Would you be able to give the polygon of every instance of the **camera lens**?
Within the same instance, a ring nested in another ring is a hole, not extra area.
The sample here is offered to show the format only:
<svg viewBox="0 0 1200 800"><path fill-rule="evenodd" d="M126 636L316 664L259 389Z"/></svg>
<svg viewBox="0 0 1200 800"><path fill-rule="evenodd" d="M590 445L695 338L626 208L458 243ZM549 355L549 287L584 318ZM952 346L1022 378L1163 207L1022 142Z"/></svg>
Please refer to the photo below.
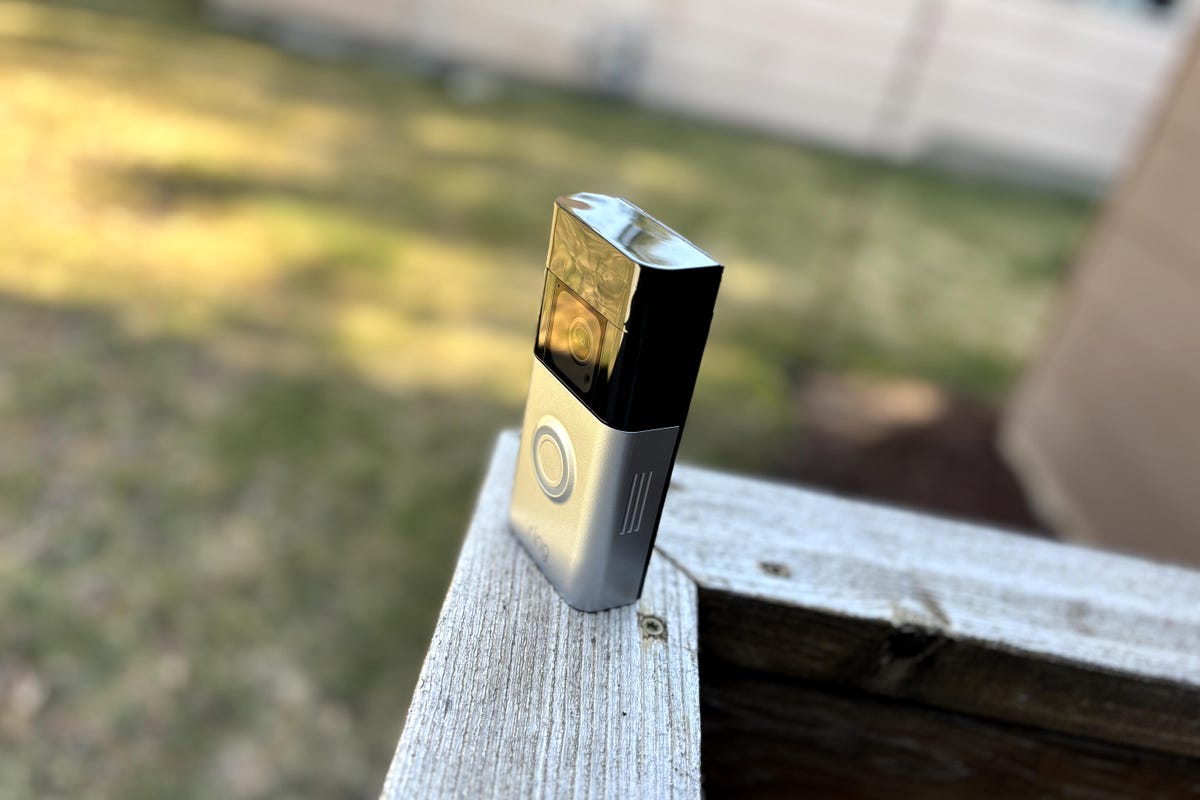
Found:
<svg viewBox="0 0 1200 800"><path fill-rule="evenodd" d="M549 310L545 331L545 342L549 363L561 377L571 384L580 392L585 394L592 391L604 346L606 326L604 319L585 301L564 285L556 283L553 303Z"/></svg>
<svg viewBox="0 0 1200 800"><path fill-rule="evenodd" d="M595 343L593 335L587 321L581 317L577 317L571 322L568 334L569 348L572 356L579 365L586 365L593 360L595 355L594 351Z"/></svg>

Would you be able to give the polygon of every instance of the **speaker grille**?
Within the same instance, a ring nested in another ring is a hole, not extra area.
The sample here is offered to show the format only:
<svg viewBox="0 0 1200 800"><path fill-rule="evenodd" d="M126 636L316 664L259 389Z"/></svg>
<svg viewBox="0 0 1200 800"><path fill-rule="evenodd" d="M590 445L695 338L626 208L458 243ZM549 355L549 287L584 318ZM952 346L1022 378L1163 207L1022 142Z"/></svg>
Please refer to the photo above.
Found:
<svg viewBox="0 0 1200 800"><path fill-rule="evenodd" d="M637 473L633 476L622 527L619 534L623 535L640 531L649 492L649 488L654 472L648 471Z"/></svg>

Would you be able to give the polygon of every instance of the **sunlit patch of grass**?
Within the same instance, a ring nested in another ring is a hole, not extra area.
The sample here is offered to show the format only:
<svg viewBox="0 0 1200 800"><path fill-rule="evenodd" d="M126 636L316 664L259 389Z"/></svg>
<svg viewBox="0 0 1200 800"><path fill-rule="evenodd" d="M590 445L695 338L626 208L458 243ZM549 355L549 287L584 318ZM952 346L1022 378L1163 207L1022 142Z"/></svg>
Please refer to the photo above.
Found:
<svg viewBox="0 0 1200 800"><path fill-rule="evenodd" d="M348 362L380 384L395 389L430 389L453 393L475 394L510 404L518 403L523 395L530 359L528 344L529 333L519 334L483 324L453 318L449 321L411 321L402 319L376 306L365 305L347 309L336 322L335 334Z"/></svg>
<svg viewBox="0 0 1200 800"><path fill-rule="evenodd" d="M205 28L191 0L0 4L0 370L0 733L0 796L362 796L378 789L495 430L518 422L528 370L552 198L587 189L628 195L729 263L684 445L684 456L755 472L768 468L802 425L792 391L797 378L814 368L912 375L990 399L1000 397L1032 349L1047 302L1089 211L1074 201L871 164L610 102L515 85L479 105L453 103L433 80L398 72L316 63Z"/></svg>

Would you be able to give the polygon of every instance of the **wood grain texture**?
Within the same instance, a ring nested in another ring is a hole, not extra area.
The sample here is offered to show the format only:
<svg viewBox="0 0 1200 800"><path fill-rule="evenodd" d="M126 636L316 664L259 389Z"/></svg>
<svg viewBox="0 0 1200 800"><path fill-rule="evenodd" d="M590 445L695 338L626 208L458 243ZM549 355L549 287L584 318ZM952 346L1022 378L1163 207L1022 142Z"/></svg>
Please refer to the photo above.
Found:
<svg viewBox="0 0 1200 800"><path fill-rule="evenodd" d="M637 606L594 615L573 611L559 599L505 527L517 439L502 434L383 790L383 797L699 796L702 767L707 796L795 796L795 792L845 796L1190 796L1200 789L1200 573L681 466L676 469L643 599Z"/></svg>
<svg viewBox="0 0 1200 800"><path fill-rule="evenodd" d="M845 800L894 800L898 798L1017 798L1114 800L1200 797L1200 760L1136 749L938 710L912 703L729 668L706 656L701 658L704 787L709 800L727 797L754 798L836 797Z"/></svg>
<svg viewBox="0 0 1200 800"><path fill-rule="evenodd" d="M506 519L517 449L517 434L508 432L500 437L408 714L406 724L382 792L383 798L496 797L696 797L700 796L696 596L692 582L663 557L653 557L642 600L637 605L592 615L570 609L556 594L507 529Z"/></svg>
<svg viewBox="0 0 1200 800"><path fill-rule="evenodd" d="M706 653L747 669L916 701L928 706L1120 744L1200 757L1200 573L841 499L699 469L678 468L665 508L657 546L699 585L701 638Z"/></svg>

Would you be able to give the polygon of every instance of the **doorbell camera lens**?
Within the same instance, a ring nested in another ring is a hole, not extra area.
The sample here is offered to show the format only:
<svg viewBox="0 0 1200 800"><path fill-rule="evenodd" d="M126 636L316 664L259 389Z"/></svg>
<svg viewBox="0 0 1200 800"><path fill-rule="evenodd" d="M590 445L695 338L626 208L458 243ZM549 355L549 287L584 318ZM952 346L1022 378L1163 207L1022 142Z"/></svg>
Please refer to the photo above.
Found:
<svg viewBox="0 0 1200 800"><path fill-rule="evenodd" d="M594 358L594 344L595 338L589 325L582 317L576 317L572 322L568 334L570 350L573 357L579 365L588 365Z"/></svg>
<svg viewBox="0 0 1200 800"><path fill-rule="evenodd" d="M593 391L601 347L606 327L603 317L577 295L564 285L558 285L550 317L548 347L552 367L582 395L588 396Z"/></svg>
<svg viewBox="0 0 1200 800"><path fill-rule="evenodd" d="M723 267L694 245L626 200L583 192L559 198L555 204L531 376L509 518L510 526L564 600L580 610L596 611L634 602L640 594L707 336Z"/></svg>

